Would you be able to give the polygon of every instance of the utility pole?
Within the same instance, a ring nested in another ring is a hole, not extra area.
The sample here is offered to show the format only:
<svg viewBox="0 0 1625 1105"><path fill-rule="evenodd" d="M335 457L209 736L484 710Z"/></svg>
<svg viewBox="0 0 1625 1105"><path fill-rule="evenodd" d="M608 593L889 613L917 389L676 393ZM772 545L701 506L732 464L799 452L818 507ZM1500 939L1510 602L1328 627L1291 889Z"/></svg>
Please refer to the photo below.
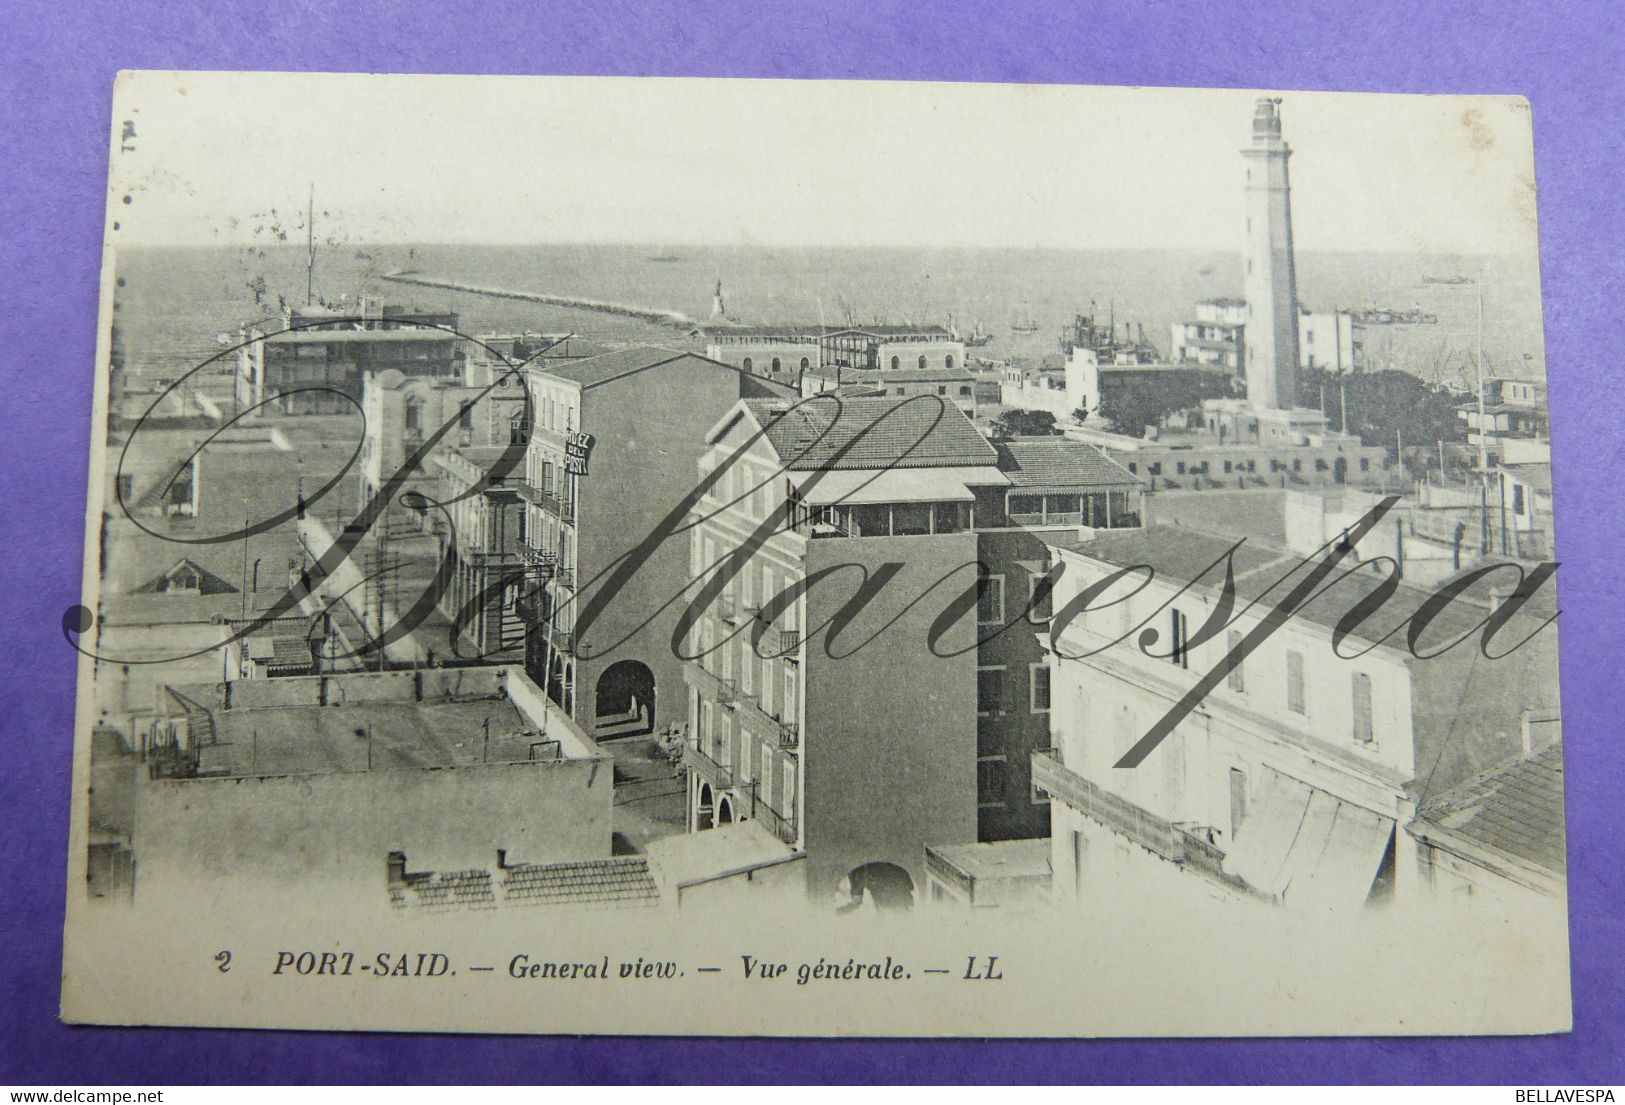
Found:
<svg viewBox="0 0 1625 1105"><path fill-rule="evenodd" d="M1481 268L1475 287L1477 309L1476 332L1476 355L1478 430L1481 512L1481 554L1488 555L1490 546L1488 503L1487 431L1484 380L1483 335L1483 277Z"/></svg>
<svg viewBox="0 0 1625 1105"><path fill-rule="evenodd" d="M248 600L248 549L249 509L246 497L243 501L244 509L244 521L243 525L244 533L242 545L242 561L240 581L241 605L241 617L246 620Z"/></svg>

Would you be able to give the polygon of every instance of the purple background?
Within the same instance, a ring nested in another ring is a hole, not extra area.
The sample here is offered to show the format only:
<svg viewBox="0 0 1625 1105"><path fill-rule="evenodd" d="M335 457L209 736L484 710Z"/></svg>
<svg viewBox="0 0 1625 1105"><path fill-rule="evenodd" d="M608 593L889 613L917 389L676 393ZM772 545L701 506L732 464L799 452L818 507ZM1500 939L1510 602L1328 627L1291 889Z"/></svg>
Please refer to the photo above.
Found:
<svg viewBox="0 0 1625 1105"><path fill-rule="evenodd" d="M1240 0L1200 7L1142 0L1127 11L1026 0L985 4L845 0L813 9L782 2L704 3L657 11L642 3L497 0L478 6L356 0L335 6L262 1L211 4L21 1L0 18L0 426L0 514L8 540L0 571L0 1083L632 1081L1412 1082L1564 1083L1625 1080L1620 907L1625 904L1616 799L1625 769L1618 745L1621 589L1610 556L1621 530L1621 310L1622 44L1614 0L1556 3L1271 2ZM1175 1042L837 1042L533 1039L66 1028L56 1016L75 665L59 621L78 596L111 82L120 67L922 79L1525 94L1533 101L1559 518L1575 1024L1571 1036L1528 1039Z"/></svg>

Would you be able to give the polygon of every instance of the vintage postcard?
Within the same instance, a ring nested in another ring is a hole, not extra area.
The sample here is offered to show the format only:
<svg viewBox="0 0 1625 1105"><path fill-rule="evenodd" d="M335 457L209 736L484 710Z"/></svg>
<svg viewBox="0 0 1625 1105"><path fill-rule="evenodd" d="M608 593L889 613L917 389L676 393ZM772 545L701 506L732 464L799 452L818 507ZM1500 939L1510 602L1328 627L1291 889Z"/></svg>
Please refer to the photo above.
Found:
<svg viewBox="0 0 1625 1105"><path fill-rule="evenodd" d="M118 78L114 104L83 599L63 620L80 665L62 1010L70 1022L529 1033L989 1036L1546 1033L1570 1027L1553 505L1529 106L1523 99L949 84L140 72Z"/></svg>

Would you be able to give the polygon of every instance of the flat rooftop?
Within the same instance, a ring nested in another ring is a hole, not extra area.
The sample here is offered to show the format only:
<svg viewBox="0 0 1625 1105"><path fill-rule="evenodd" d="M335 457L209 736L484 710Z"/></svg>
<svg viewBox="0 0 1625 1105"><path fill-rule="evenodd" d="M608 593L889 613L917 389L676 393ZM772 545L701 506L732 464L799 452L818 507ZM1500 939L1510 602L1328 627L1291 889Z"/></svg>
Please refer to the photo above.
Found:
<svg viewBox="0 0 1625 1105"><path fill-rule="evenodd" d="M241 681L232 685L232 707L219 684L166 687L167 708L191 719L191 732L213 735L198 737L198 771L203 776L250 777L447 768L591 758L603 753L565 714L551 707L517 667L299 677ZM415 698L421 677L423 700Z"/></svg>

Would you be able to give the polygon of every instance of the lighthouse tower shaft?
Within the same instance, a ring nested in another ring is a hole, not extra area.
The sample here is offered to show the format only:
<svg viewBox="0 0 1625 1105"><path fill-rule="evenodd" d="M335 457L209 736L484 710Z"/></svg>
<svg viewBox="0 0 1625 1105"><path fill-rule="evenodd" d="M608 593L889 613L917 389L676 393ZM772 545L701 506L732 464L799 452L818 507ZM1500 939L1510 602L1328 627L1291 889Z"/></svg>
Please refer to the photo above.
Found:
<svg viewBox="0 0 1625 1105"><path fill-rule="evenodd" d="M1256 409L1291 409L1297 406L1296 375L1299 358L1299 312L1294 262L1288 163L1291 151L1281 136L1281 121L1277 99L1260 99L1256 105L1251 144L1241 151L1245 162L1246 242L1244 253L1244 285L1248 314L1244 332L1245 366L1249 404Z"/></svg>

